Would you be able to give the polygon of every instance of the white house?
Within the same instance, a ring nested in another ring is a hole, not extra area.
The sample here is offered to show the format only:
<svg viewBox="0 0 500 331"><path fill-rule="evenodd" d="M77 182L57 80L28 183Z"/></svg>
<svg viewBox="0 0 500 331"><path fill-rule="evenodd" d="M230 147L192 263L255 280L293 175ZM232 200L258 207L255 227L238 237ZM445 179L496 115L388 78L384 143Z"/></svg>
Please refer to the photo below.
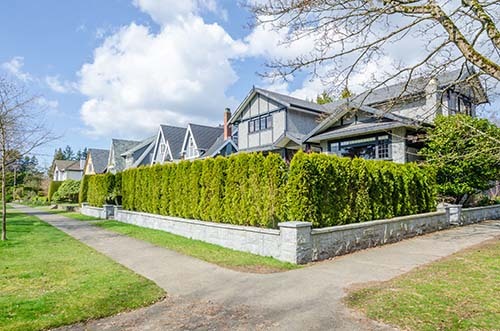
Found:
<svg viewBox="0 0 500 331"><path fill-rule="evenodd" d="M71 160L54 160L54 166L53 181L63 181L71 179L76 180L80 180L82 179L85 160L79 160L75 161Z"/></svg>

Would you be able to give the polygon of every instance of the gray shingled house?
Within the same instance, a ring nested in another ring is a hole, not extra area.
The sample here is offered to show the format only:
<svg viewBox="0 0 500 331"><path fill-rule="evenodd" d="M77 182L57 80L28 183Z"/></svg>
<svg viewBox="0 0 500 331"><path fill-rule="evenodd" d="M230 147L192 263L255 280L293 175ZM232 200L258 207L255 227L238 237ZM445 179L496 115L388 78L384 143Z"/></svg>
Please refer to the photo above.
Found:
<svg viewBox="0 0 500 331"><path fill-rule="evenodd" d="M84 174L86 175L101 174L105 172L108 163L109 157L109 150L99 149L93 148L89 148L87 152L87 157L85 161L84 170Z"/></svg>
<svg viewBox="0 0 500 331"><path fill-rule="evenodd" d="M125 158L121 156L128 151L141 143L141 141L137 141L117 139L112 139L112 142L110 148L109 156L106 168L106 172L115 173L125 170L126 167Z"/></svg>
<svg viewBox="0 0 500 331"><path fill-rule="evenodd" d="M166 125L160 125L158 133L155 140L151 162L153 164L168 162L177 161L181 159L181 154L182 146L186 131L186 128L179 127Z"/></svg>
<svg viewBox="0 0 500 331"><path fill-rule="evenodd" d="M468 77L457 71L443 74L432 80L421 78L413 79L406 89L404 84L398 84L363 93L357 96L322 105L266 90L254 87L229 120L229 124L233 126L239 152L249 152L256 151L280 153L288 161L298 149L302 149L353 157L390 160L400 163L410 162L416 159L418 150L422 147L422 134L438 114L447 115L458 113L463 113L475 116L475 105L487 102L487 98L478 79L473 78L457 86L450 85L458 78L462 80Z"/></svg>

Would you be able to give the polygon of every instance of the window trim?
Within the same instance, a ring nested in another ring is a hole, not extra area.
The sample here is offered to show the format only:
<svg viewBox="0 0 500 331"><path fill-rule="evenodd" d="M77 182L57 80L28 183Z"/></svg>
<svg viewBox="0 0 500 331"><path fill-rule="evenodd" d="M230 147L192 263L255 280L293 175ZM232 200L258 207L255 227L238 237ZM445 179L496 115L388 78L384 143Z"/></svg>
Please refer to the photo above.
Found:
<svg viewBox="0 0 500 331"><path fill-rule="evenodd" d="M342 148L355 147L366 146L375 144L375 158L370 160L392 160L392 135L388 133L384 133L380 134L373 135L356 137L348 139L340 140L336 140L328 141L328 152L335 154L342 157L341 150ZM387 157L379 157L380 149L383 146L387 146Z"/></svg>
<svg viewBox="0 0 500 331"><path fill-rule="evenodd" d="M273 127L273 115L271 114L264 114L266 115L261 115L253 118L248 121L248 133L250 134L259 132L272 129Z"/></svg>

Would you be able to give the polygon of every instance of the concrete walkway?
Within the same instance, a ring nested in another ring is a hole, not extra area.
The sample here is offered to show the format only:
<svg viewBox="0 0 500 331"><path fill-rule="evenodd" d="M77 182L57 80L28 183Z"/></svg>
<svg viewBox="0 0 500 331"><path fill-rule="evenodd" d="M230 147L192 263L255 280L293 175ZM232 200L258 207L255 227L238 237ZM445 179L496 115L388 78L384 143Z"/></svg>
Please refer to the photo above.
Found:
<svg viewBox="0 0 500 331"><path fill-rule="evenodd" d="M365 320L350 311L340 302L345 293L344 288L356 283L387 280L404 273L416 267L433 261L500 235L500 221L490 221L435 233L376 248L369 249L320 263L304 268L283 273L267 274L249 274L226 269L138 240L114 233L84 222L22 206L14 206L21 211L34 215L147 278L152 280L166 290L169 295L179 297L186 300L205 300L229 307L247 307L251 315L270 322L271 328L293 330L380 330L388 328Z"/></svg>

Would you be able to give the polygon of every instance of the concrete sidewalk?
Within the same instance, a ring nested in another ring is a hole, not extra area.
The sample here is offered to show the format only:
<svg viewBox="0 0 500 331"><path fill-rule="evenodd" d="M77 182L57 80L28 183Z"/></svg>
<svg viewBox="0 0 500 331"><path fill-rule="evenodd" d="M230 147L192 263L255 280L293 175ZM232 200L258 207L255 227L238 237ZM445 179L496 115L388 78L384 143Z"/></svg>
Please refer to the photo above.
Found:
<svg viewBox="0 0 500 331"><path fill-rule="evenodd" d="M225 306L233 307L244 306L250 311L251 315L270 322L271 328L293 330L322 330L326 329L345 330L383 330L385 326L372 323L352 314L341 302L346 287L356 283L387 280L417 267L500 235L500 221L490 221L464 227L456 228L407 240L394 244L362 251L300 269L277 274L249 274L226 269L138 240L108 231L85 222L73 220L66 217L22 206L14 206L20 211L34 215L143 276L152 280L167 291L169 295L179 297L184 300L209 301Z"/></svg>

